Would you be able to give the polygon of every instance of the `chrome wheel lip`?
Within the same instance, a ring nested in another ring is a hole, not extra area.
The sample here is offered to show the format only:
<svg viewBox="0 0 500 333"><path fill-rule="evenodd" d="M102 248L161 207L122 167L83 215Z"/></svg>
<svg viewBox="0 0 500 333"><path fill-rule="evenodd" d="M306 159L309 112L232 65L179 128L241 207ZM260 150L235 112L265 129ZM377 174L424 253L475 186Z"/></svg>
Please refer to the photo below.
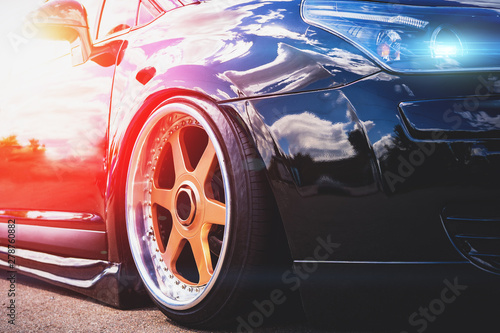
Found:
<svg viewBox="0 0 500 333"><path fill-rule="evenodd" d="M216 135L208 121L193 107L180 102L172 102L158 107L144 124L136 140L129 164L127 176L125 198L127 232L132 255L140 275L147 289L157 302L166 307L177 310L184 310L191 309L202 301L212 289L219 275L226 256L231 225L230 221L231 211L231 193L228 179L229 179L223 152ZM186 301L179 301L166 295L159 284L156 273L152 271L154 258L147 256L151 262L146 262L143 246L145 234L141 238L137 231L138 223L144 224L144 220L138 221L135 206L137 201L134 195L134 188L139 164L151 132L165 116L173 113L184 114L193 118L200 124L207 134L214 147L222 176L225 195L226 212L223 244L219 255L219 259L209 282L204 287L188 286L193 292L193 298Z"/></svg>

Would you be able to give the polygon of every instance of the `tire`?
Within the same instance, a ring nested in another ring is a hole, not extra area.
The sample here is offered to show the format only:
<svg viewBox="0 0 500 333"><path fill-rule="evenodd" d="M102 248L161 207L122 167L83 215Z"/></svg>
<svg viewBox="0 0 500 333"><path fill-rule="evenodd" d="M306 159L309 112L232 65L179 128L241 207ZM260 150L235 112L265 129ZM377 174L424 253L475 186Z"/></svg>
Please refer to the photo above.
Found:
<svg viewBox="0 0 500 333"><path fill-rule="evenodd" d="M213 104L199 99L185 97L169 99L155 109L143 126L135 143L129 165L126 187L126 221L130 248L137 268L147 290L153 300L166 315L179 323L193 327L218 327L236 323L234 318L246 303L250 304L254 298L256 275L265 263L270 239L270 221L273 211L264 170L254 170L260 157L239 124Z"/></svg>

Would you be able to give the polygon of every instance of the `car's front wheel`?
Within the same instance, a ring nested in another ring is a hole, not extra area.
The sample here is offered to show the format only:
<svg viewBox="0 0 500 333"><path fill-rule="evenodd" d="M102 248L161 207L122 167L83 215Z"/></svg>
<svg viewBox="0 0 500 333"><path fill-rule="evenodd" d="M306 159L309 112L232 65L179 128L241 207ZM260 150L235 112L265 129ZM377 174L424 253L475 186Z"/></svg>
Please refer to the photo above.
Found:
<svg viewBox="0 0 500 333"><path fill-rule="evenodd" d="M249 285L253 275L265 260L269 231L270 202L263 170L258 170L258 156L241 127L233 118L222 113L214 104L193 98L173 98L163 103L149 116L136 140L129 165L126 188L126 212L128 237L133 258L146 288L153 299L163 312L173 319L192 326L213 326L226 322L244 302L248 302Z"/></svg>

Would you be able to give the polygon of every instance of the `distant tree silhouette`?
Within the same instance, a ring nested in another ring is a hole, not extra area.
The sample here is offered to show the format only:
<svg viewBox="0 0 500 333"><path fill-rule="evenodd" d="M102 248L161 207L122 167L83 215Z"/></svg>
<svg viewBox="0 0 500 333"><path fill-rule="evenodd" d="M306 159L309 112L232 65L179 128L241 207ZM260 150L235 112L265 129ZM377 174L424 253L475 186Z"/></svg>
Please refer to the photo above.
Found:
<svg viewBox="0 0 500 333"><path fill-rule="evenodd" d="M5 137L0 140L0 147L6 147L19 146L19 143L16 135L10 135L12 136Z"/></svg>
<svg viewBox="0 0 500 333"><path fill-rule="evenodd" d="M40 150L39 149L40 147L39 140L33 138L29 140L30 143L29 147L34 151Z"/></svg>

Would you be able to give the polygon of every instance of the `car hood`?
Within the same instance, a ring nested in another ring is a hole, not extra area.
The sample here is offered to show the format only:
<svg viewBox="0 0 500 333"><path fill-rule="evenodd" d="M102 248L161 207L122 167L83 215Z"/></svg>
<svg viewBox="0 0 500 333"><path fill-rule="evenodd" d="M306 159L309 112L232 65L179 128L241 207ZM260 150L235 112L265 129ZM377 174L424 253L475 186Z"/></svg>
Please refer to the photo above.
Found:
<svg viewBox="0 0 500 333"><path fill-rule="evenodd" d="M377 2L384 2L398 4L403 4L421 6L433 6L462 7L474 7L491 8L500 9L500 0L476 0L478 1L470 0L383 0Z"/></svg>

